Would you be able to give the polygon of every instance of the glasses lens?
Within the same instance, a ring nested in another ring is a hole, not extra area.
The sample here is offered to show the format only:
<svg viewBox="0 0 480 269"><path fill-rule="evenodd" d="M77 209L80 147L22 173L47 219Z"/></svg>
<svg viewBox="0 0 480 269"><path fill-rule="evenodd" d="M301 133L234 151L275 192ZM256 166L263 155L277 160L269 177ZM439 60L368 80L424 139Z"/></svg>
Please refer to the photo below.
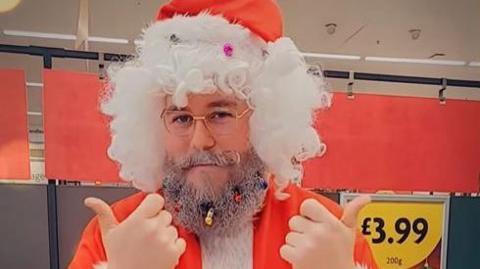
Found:
<svg viewBox="0 0 480 269"><path fill-rule="evenodd" d="M193 117L190 113L181 111L169 111L164 114L164 120L165 126L170 133L181 136L185 135L189 135L188 134L193 123Z"/></svg>
<svg viewBox="0 0 480 269"><path fill-rule="evenodd" d="M207 125L211 132L215 135L227 135L231 134L236 131L237 124L237 120L235 112L227 111L215 111L210 113L206 116L206 121Z"/></svg>

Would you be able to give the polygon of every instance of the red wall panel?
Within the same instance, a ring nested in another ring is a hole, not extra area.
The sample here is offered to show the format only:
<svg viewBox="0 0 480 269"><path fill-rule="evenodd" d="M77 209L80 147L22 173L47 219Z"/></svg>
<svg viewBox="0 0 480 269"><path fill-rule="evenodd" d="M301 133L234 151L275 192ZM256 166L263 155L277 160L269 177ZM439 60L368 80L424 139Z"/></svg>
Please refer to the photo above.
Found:
<svg viewBox="0 0 480 269"><path fill-rule="evenodd" d="M25 74L23 70L5 69L0 69L0 162L0 179L30 179L30 169L29 154L28 133L27 110Z"/></svg>
<svg viewBox="0 0 480 269"><path fill-rule="evenodd" d="M43 74L44 84L44 108L46 177L52 179L58 179L111 182L118 181L117 168L114 162L107 157L107 150L110 140L108 129L108 119L99 112L99 95L103 89L103 84L95 74L55 70L44 70Z"/></svg>
<svg viewBox="0 0 480 269"><path fill-rule="evenodd" d="M335 189L384 190L399 190L476 192L479 188L480 166L480 102L457 100L448 100L445 105L440 105L438 99L357 94L353 100L349 99L342 93L335 93L332 108L318 113L317 127L328 148L325 156L306 162L304 186Z"/></svg>

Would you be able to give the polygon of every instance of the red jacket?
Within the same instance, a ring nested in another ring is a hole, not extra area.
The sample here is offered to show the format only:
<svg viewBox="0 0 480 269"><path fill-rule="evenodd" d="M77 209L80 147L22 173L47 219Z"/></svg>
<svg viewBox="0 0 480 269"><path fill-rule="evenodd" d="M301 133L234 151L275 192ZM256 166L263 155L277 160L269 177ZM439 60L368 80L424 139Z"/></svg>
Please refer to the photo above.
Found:
<svg viewBox="0 0 480 269"><path fill-rule="evenodd" d="M342 216L342 208L327 198L300 188L294 185L289 185L285 191L291 195L286 201L278 201L274 196L272 188L268 190L265 200L264 207L258 215L254 224L254 238L253 269L273 268L280 269L292 269L291 265L280 257L279 250L285 242L285 236L289 232L288 221L292 216L299 214L300 205L305 199L312 198L317 200L338 218ZM75 255L68 269L90 269L96 264L107 261L97 218L95 217L89 223L84 231ZM201 259L200 246L196 236L179 227L179 236L185 239L187 243L186 251L181 257L176 269L201 269ZM354 260L361 268L378 269L367 241L359 232L355 241ZM112 207L115 215L120 222L129 216L144 199L147 193L137 193L116 203Z"/></svg>

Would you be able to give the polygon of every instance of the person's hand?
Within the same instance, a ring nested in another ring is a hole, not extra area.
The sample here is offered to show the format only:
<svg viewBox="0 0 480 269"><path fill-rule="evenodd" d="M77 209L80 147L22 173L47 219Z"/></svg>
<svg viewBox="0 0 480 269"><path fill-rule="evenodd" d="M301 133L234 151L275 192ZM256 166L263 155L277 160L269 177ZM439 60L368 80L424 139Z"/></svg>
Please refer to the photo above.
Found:
<svg viewBox="0 0 480 269"><path fill-rule="evenodd" d="M294 269L351 269L355 268L353 257L356 232L356 221L358 213L371 199L367 196L360 196L345 206L343 217L339 220L322 205L317 201L313 199L307 199L301 204L300 211L300 215L293 216L288 223L291 231L287 234L285 239L286 243L280 249L280 254L282 258L292 264Z"/></svg>
<svg viewBox="0 0 480 269"><path fill-rule="evenodd" d="M86 198L85 205L91 209L97 214L103 241L108 261L108 269L131 269L138 268L147 269L151 268L160 269L172 269L177 265L180 257L186 249L186 243L184 239L178 237L177 229L171 225L172 219L172 215L164 209L164 199L158 194L149 194L132 214L127 218L123 222L119 223L113 213L112 209L103 201L97 198Z"/></svg>

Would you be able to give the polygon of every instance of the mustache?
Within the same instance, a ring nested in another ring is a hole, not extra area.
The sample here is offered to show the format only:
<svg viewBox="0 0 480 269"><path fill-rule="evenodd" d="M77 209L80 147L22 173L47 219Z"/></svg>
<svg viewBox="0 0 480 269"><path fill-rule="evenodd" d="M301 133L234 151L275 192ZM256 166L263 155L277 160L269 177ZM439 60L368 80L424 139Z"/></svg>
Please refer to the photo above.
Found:
<svg viewBox="0 0 480 269"><path fill-rule="evenodd" d="M177 166L182 169L188 169L197 166L205 165L209 165L223 167L231 166L239 164L241 158L239 153L236 151L227 150L229 151L224 151L220 153L215 153L207 151L202 151L193 153L183 158L177 162Z"/></svg>

